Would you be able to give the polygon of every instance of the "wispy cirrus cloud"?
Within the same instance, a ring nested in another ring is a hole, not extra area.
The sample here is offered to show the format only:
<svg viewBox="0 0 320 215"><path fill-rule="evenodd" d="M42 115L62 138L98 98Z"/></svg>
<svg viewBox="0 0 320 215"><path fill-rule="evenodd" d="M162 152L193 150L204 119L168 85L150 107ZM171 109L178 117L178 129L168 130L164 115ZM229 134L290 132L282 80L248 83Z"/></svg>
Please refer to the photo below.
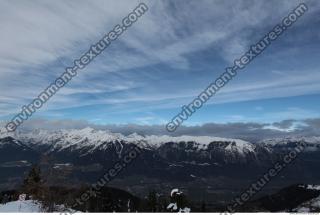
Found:
<svg viewBox="0 0 320 215"><path fill-rule="evenodd" d="M148 119L152 122L149 115L141 113L148 111L156 112L157 122L167 117L160 112L180 107L194 97L232 61L246 50L284 17L300 1L271 1L267 2L255 1L179 1L145 1L149 8L148 13L116 41L102 54L55 96L41 111L41 116L47 117L57 114L70 116L69 112L77 113L81 110L84 115L107 122L116 122L107 114L120 113L132 113L132 122L136 119ZM0 50L0 105L2 118L9 118L19 110L21 106L28 103L78 57L133 9L140 1L104 1L98 0L90 1L39 1L19 2L3 0L0 4L1 43ZM255 60L245 72L237 77L235 81L221 91L209 104L234 103L244 101L318 94L320 90L318 82L320 78L315 61L319 56L317 45L320 39L318 30L314 27L320 22L312 17L319 11L319 3L310 0L306 2L310 7L309 12L272 47ZM88 114L92 109L96 110L96 115ZM238 121L242 120L238 112ZM73 118L79 118L79 114Z"/></svg>

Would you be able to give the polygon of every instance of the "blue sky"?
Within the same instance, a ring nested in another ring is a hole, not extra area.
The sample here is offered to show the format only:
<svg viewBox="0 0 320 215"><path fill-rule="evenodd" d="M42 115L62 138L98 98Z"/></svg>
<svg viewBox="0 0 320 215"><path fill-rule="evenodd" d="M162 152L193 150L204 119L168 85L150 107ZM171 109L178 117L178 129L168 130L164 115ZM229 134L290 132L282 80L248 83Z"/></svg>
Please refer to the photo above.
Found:
<svg viewBox="0 0 320 215"><path fill-rule="evenodd" d="M164 124L180 111L181 106L189 103L235 59L239 57L284 18L301 1L224 1L171 0L167 1L144 1L150 10L98 57L32 117L59 120L67 119L82 120L97 124L124 124L129 123L147 125ZM120 1L60 1L4 1L0 1L0 42L0 115L2 120L8 120L20 111L21 106L29 103L84 52L117 24L142 1L127 0ZM320 78L319 68L320 51L320 16L320 3L316 1L305 1L309 8L308 12L301 18L243 71L185 123L185 125L200 125L204 123L253 122L275 122L287 119L300 120L310 118L319 118Z"/></svg>

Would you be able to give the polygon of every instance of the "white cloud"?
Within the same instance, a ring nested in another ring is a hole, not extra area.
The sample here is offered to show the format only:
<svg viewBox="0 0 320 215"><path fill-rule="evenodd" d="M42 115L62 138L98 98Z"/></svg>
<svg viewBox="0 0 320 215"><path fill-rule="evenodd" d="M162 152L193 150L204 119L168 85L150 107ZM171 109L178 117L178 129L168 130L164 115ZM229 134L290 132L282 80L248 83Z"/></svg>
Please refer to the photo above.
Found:
<svg viewBox="0 0 320 215"><path fill-rule="evenodd" d="M216 49L222 51L218 55L226 60L231 61L245 50L247 46L253 42L251 36L254 30L259 31L266 26L271 27L296 5L297 1L287 1L267 3L256 1L251 4L247 1L162 1L146 1L149 11L114 43L111 47L107 49L105 54L93 62L66 87L57 94L43 110L51 110L85 105L104 104L123 104L133 102L142 102L146 108L163 108L174 107L192 98L205 87L195 83L193 88L186 86L182 89L172 89L176 93L164 92L161 88L155 93L144 92L140 94L130 92L133 88L150 86L154 83L135 80L131 80L134 74L123 73L124 70L131 70L164 63L173 69L188 70L193 63L188 55L212 46ZM90 46L122 20L140 2L131 0L121 1L104 1L100 0L86 1L48 1L17 1L3 0L0 4L0 23L1 27L0 42L0 91L1 115L15 113L21 106L29 102L52 82L73 59L77 58ZM320 78L316 71L312 71L306 76L302 71L294 74L284 71L287 76L280 77L276 80L274 76L272 81L258 78L250 82L235 83L222 90L213 102L219 103L246 100L297 95L319 92L318 82ZM74 94L89 94L93 96L84 103L82 97L75 97ZM119 92L124 91L119 97L106 97L103 93ZM114 77L123 74L115 81Z"/></svg>

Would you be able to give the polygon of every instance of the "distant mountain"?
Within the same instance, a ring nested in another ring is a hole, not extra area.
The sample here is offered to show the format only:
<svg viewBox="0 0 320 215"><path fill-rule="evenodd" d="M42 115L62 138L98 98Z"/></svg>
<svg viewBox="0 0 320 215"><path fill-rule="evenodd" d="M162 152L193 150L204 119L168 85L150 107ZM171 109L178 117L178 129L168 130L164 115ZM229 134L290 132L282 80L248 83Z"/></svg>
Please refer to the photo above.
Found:
<svg viewBox="0 0 320 215"><path fill-rule="evenodd" d="M50 146L50 150L62 150L73 147L75 149L88 148L88 153L89 153L97 149L103 150L109 148L111 143L117 148L117 152L120 154L124 144L131 143L145 149L156 149L162 146L166 143L173 142L177 143L186 142L194 143L193 145L194 149L202 150L207 149L211 143L221 143L219 147L223 147L225 151L242 155L253 152L255 147L250 143L242 140L203 136L187 136L173 137L165 135L158 136L154 135L146 136L142 136L135 133L127 136L117 133L112 133L108 131L95 130L91 128L86 128L79 130L61 130L55 131L37 130L27 133L12 133L0 132L0 137L5 137L10 136L16 139L29 144L29 146L38 147L42 145Z"/></svg>
<svg viewBox="0 0 320 215"><path fill-rule="evenodd" d="M208 195L208 198L215 198L222 188L224 191L220 200L231 198L235 194L234 190L247 186L249 182L254 180L270 168L276 162L280 161L283 156L299 144L305 143L307 147L296 160L293 167L288 167L276 180L277 187L295 183L320 183L320 173L318 169L320 162L320 137L309 137L274 139L266 140L255 143L251 143L243 140L205 136L186 136L173 137L165 135L155 136L157 135L143 136L135 133L127 136L117 133L86 128L80 129L51 131L43 130L35 130L31 132L24 132L8 133L0 130L0 169L1 175L0 188L13 184L17 184L31 164L40 163L47 171L52 170L56 171L61 170L66 172L66 178L60 181L64 183L76 184L84 182L94 182L124 156L131 148L136 147L140 148L141 153L135 161L110 183L120 188L126 187L136 195L142 195L155 185L169 193L170 186L180 185L190 187L196 186L199 191L193 192L194 196Z"/></svg>
<svg viewBox="0 0 320 215"><path fill-rule="evenodd" d="M320 137L310 137L275 139L266 140L256 143L252 143L238 139L234 139L204 136L183 136L175 137L164 135L158 136L154 135L146 136L142 136L135 133L127 136L117 133L112 133L108 131L95 130L91 128L80 129L51 131L43 130L35 130L31 132L23 133L12 133L0 132L0 138L2 145L8 142L12 141L16 146L21 145L22 150L29 148L41 153L51 154L56 153L70 153L74 152L76 155L81 157L103 152L109 154L113 151L121 158L124 149L134 145L146 151L155 153L160 158L168 162L181 163L186 163L191 162L201 164L208 163L208 165L219 165L230 164L253 163L260 164L267 161L271 162L278 158L277 153L290 150L302 142L306 143L307 147L305 151L315 152L320 151Z"/></svg>
<svg viewBox="0 0 320 215"><path fill-rule="evenodd" d="M299 143L304 142L306 146L305 151L319 151L320 149L320 137L316 136L313 136L309 137L291 137L283 138L267 139L260 142L258 143L264 145L265 147L269 147L275 149L289 149L289 150L297 146L296 143Z"/></svg>

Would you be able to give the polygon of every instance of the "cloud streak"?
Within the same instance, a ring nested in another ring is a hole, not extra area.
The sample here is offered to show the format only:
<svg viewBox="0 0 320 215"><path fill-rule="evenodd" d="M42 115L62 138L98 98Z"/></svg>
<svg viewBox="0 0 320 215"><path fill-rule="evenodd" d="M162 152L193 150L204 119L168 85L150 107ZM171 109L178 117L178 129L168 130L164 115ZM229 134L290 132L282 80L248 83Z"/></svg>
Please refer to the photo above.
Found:
<svg viewBox="0 0 320 215"><path fill-rule="evenodd" d="M41 111L41 116L50 117L52 113L66 115L66 110L84 109L88 110L103 106L110 114L114 112L123 113L132 112L132 119L137 119L144 123L153 121L147 116L135 116L134 112L161 111L177 108L194 97L232 61L259 39L286 14L297 5L299 1L271 1L267 2L253 1L198 1L193 0L192 1L145 1L150 11L118 41L111 45L106 51L54 97ZM18 112L20 107L28 103L35 97L83 52L116 24L137 5L139 1L107 1L97 0L89 1L41 1L19 2L5 0L0 3L1 44L0 49L0 113L2 119L8 119ZM312 19L312 14L319 13L319 6L316 1L306 1L310 6L310 14L302 19L271 49L266 52L232 83L221 91L209 104L220 104L271 98L279 98L320 93L319 81L320 77L315 61L319 56L317 45L320 39L317 27L317 20ZM304 64L297 64L295 59L300 59ZM306 57L306 52L315 54ZM311 32L306 28L315 30Z"/></svg>
<svg viewBox="0 0 320 215"><path fill-rule="evenodd" d="M319 136L320 132L320 118L312 118L314 119L292 120L284 120L279 122L269 123L254 123L250 122L244 123L208 123L197 126L181 126L180 129L173 133L166 132L164 125L144 125L138 124L110 125L102 125L96 124L83 120L57 120L35 119L28 121L19 128L19 131L30 131L41 128L47 130L72 129L81 129L89 127L101 130L106 130L127 135L134 133L137 133L141 135L165 135L178 136L183 135L206 136L211 136L231 138L238 138L249 141L255 142L270 138L298 137L305 136ZM0 125L4 125L5 122L1 122ZM148 119L140 119L143 120L150 120Z"/></svg>

